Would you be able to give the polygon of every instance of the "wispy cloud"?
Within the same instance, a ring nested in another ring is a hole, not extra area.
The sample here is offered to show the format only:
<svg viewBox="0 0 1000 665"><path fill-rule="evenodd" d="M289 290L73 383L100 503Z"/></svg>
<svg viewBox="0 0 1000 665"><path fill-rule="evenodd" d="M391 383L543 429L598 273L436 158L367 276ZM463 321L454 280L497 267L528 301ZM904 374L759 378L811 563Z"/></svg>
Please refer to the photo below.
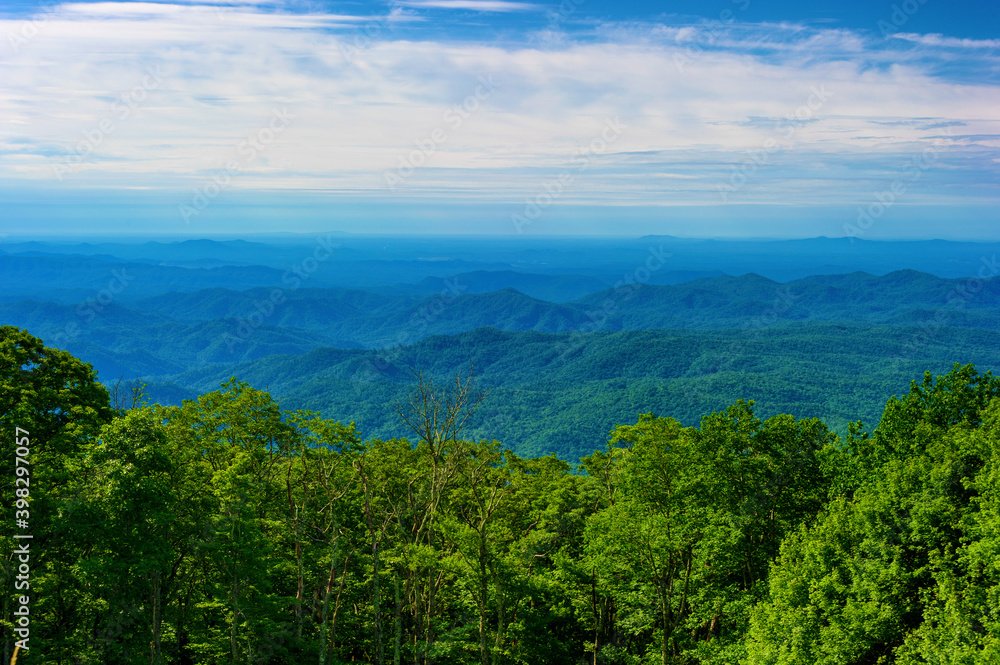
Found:
<svg viewBox="0 0 1000 665"><path fill-rule="evenodd" d="M544 9L544 5L506 0L403 0L397 4L410 7L417 8L452 9L488 12L509 12L538 11Z"/></svg>
<svg viewBox="0 0 1000 665"><path fill-rule="evenodd" d="M485 44L464 34L446 37L415 15L403 14L399 28L372 31L370 43L347 59L343 48L378 17L353 14L290 13L271 3L98 3L57 4L43 28L16 50L0 48L0 184L39 182L62 187L155 187L187 191L223 167L248 137L261 130L274 110L287 108L295 119L265 151L243 162L225 196L256 188L355 195L386 192L383 174L436 129L447 125L446 114L473 94L481 77L492 75L502 85L440 143L393 197L518 201L537 190L539 181L571 164L608 118L620 117L630 128L580 176L563 201L667 205L717 202L717 184L769 140L779 146L732 201L794 203L867 201L873 188L923 149L948 144L936 166L924 174L912 202L996 201L1000 92L997 80L943 74L938 64L956 47L938 34L883 42L852 31L787 24L734 23L708 33L703 25L662 22L562 26L559 41L539 38L546 27L540 17L539 34ZM109 116L115 123L64 184L55 182L52 170ZM526 12L541 5L487 0L408 0L407 7ZM114 109L153 64L163 69L163 82L121 120ZM994 55L984 46L969 46L961 65L991 69ZM831 93L820 109L810 109L810 97L820 86ZM977 140L951 138L941 129L953 126ZM0 34L16 33L21 23L0 20Z"/></svg>
<svg viewBox="0 0 1000 665"><path fill-rule="evenodd" d="M124 22L157 21L172 27L183 25L194 35L203 33L199 26L184 24L198 20L204 21L201 27L210 30L218 28L218 23L225 23L232 27L239 26L269 29L304 29L343 26L355 26L379 18L371 15L265 12L261 11L261 6L269 4L265 2L242 2L219 4L200 2L182 3L170 2L95 2L91 3L71 3L59 6L57 17L80 26L92 21L114 21L123 26ZM417 20L412 16L397 13L399 20Z"/></svg>
<svg viewBox="0 0 1000 665"><path fill-rule="evenodd" d="M892 37L912 42L926 46L939 47L969 49L1000 49L1000 39L964 39L949 37L939 34L929 34L895 33Z"/></svg>

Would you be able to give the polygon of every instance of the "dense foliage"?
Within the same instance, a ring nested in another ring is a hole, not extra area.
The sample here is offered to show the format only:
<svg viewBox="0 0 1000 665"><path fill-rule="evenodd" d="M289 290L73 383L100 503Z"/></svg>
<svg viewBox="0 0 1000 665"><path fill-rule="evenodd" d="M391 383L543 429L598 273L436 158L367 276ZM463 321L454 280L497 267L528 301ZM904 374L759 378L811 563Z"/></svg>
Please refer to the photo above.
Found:
<svg viewBox="0 0 1000 665"><path fill-rule="evenodd" d="M997 661L1000 616L1000 380L966 366L913 385L908 395L891 399L873 432L857 423L841 438L818 420L779 415L761 420L744 400L703 417L697 428L648 413L612 430L606 447L585 457L578 469L553 456L521 458L493 439L470 440L462 426L481 400L467 381L439 387L420 374L395 414L411 427L410 439L367 439L355 428L308 411L288 411L266 392L234 379L176 407L110 397L87 365L15 328L0 326L0 415L5 459L12 459L15 426L32 431L32 494L31 661L51 663L513 663L747 663L988 663ZM11 657L13 541L5 520L2 636L5 662ZM1 471L4 500L14 494L13 466Z"/></svg>
<svg viewBox="0 0 1000 665"><path fill-rule="evenodd" d="M453 336L434 336L409 346L381 351L320 349L301 355L273 356L249 363L192 370L182 375L183 383L197 387L197 394L212 390L234 374L256 387L267 390L287 407L310 409L356 422L366 436L386 439L408 435L393 412L385 407L408 393L412 379L407 367L422 367L437 376L450 376L473 363L481 382L492 391L468 426L470 438L498 439L521 456L555 455L572 462L601 446L614 425L635 421L636 413L652 411L695 427L705 413L718 411L751 394L762 417L789 413L801 418L816 417L843 435L851 421L877 422L886 399L907 390L911 379L929 368L936 374L949 371L958 350L983 370L1000 368L1000 332L955 328L925 337L927 330L812 323L779 325L759 330L654 330L556 334L499 331L488 327ZM149 393L161 403L177 393L157 384Z"/></svg>

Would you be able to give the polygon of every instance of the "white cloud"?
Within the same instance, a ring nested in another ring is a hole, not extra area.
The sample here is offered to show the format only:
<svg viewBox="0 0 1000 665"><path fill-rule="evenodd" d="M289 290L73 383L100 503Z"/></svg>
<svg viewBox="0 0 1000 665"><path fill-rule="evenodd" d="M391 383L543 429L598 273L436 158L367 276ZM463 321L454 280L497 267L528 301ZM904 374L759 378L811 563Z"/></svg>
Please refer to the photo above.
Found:
<svg viewBox="0 0 1000 665"><path fill-rule="evenodd" d="M1000 48L1000 39L988 39L984 40L955 38L937 34L894 33L892 37L912 42L926 46L939 47L971 49L996 49Z"/></svg>
<svg viewBox="0 0 1000 665"><path fill-rule="evenodd" d="M996 149L993 142L944 141L941 123L962 122L964 135L1000 135L1000 88L992 82L960 82L935 75L924 60L908 56L909 49L877 50L859 35L845 31L739 24L701 43L693 26L620 26L596 39L567 39L540 47L531 42L486 45L456 40L404 38L378 17L284 13L258 10L249 3L225 9L196 4L112 3L60 5L35 36L14 50L0 49L0 179L53 181L53 169L108 120L114 125L61 186L192 187L235 159L242 167L231 188L273 188L385 193L385 173L431 142L420 167L393 195L519 198L537 192L540 181L573 166L581 148L599 139L606 119L618 117L629 127L581 173L563 200L693 203L717 201L717 186L766 145L775 145L739 194L747 200L869 198L873 187L926 148L948 143L940 161L983 183L980 196L995 196L995 175L975 171L997 155L950 163L948 155L965 156ZM294 117L288 128L248 160L239 145L266 130L273 110L287 109ZM926 174L911 200L944 200L954 189ZM122 112L152 65L161 67L164 81ZM492 76L501 86L484 100L474 99L481 78ZM0 21L0 35L21 29L18 21ZM467 118L450 109L465 102L471 107Z"/></svg>
<svg viewBox="0 0 1000 665"><path fill-rule="evenodd" d="M402 0L397 4L417 8L456 9L489 12L503 12L536 11L544 8L540 5L530 3L505 0Z"/></svg>

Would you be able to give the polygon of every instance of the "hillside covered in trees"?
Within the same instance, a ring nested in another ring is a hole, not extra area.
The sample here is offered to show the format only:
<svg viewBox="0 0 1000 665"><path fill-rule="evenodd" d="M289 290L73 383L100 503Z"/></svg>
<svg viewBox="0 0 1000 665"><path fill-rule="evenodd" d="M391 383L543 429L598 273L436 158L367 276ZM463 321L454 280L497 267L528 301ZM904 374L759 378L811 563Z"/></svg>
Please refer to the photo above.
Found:
<svg viewBox="0 0 1000 665"><path fill-rule="evenodd" d="M202 261L175 246L107 247L149 254L148 263L122 263L115 273L136 276L116 294L67 303L58 290L43 291L43 302L28 296L46 282L29 269L32 256L10 255L28 262L19 270L12 263L0 304L0 323L20 327L92 364L103 382L142 379L152 402L171 406L213 390L234 375L270 395L288 409L310 409L355 422L368 438L393 439L408 434L388 405L406 395L411 379L409 367L423 368L442 378L473 366L492 393L468 423L467 437L499 440L521 456L553 455L574 462L600 444L611 428L650 410L694 427L704 414L722 410L752 390L760 416L817 417L841 435L852 420L877 421L886 398L906 390L913 375L947 372L957 357L984 370L1000 370L1000 279L947 278L907 269L876 276L862 272L809 276L781 284L756 274L716 275L665 285L647 281L607 286L614 276L478 271L381 286L409 263L392 260L376 262L385 273L363 288L304 282L296 288L240 281L225 271L248 271L246 279L263 279L272 266L220 265L188 285L156 271L202 271L154 263L160 259ZM76 285L94 277L81 267L98 259L46 254ZM579 270L601 257L566 241L556 253L566 270ZM246 246L204 242L224 254L247 251ZM207 281L212 274L220 279L217 287L183 291ZM295 251L271 247L277 259ZM264 260L267 255L251 254L245 260ZM425 274L412 267L411 280ZM343 273L340 265L324 280Z"/></svg>
<svg viewBox="0 0 1000 665"><path fill-rule="evenodd" d="M0 407L5 460L24 455L30 462L31 590L14 592L14 530L4 526L3 658L9 663L19 595L30 595L30 661L58 663L475 663L784 664L843 663L992 663L998 660L1000 568L1000 379L967 365L913 382L910 393L889 400L876 426L856 423L841 437L817 419L755 416L751 400L705 415L695 427L641 410L612 428L606 444L573 465L557 458L516 456L497 440L473 439L463 427L483 398L467 375L440 385L418 371L395 411L411 435L382 441L328 413L286 410L266 392L234 379L176 407L145 404L140 391L107 390L88 365L15 327L0 329ZM21 475L10 462L3 470L3 497L13 497Z"/></svg>

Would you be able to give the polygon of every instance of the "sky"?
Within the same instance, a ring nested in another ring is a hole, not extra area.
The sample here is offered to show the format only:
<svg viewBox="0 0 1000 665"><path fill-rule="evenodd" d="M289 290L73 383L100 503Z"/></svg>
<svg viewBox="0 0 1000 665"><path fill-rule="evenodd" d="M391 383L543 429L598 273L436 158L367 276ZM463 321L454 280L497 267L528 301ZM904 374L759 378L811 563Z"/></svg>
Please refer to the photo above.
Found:
<svg viewBox="0 0 1000 665"><path fill-rule="evenodd" d="M690 0L680 2L457 0L392 0L388 2L277 1L273 0L37 3L14 0L0 8L0 236L96 233L179 234L338 230L355 233L568 234L622 235L652 233L722 236L1000 239L1000 9L995 2Z"/></svg>

